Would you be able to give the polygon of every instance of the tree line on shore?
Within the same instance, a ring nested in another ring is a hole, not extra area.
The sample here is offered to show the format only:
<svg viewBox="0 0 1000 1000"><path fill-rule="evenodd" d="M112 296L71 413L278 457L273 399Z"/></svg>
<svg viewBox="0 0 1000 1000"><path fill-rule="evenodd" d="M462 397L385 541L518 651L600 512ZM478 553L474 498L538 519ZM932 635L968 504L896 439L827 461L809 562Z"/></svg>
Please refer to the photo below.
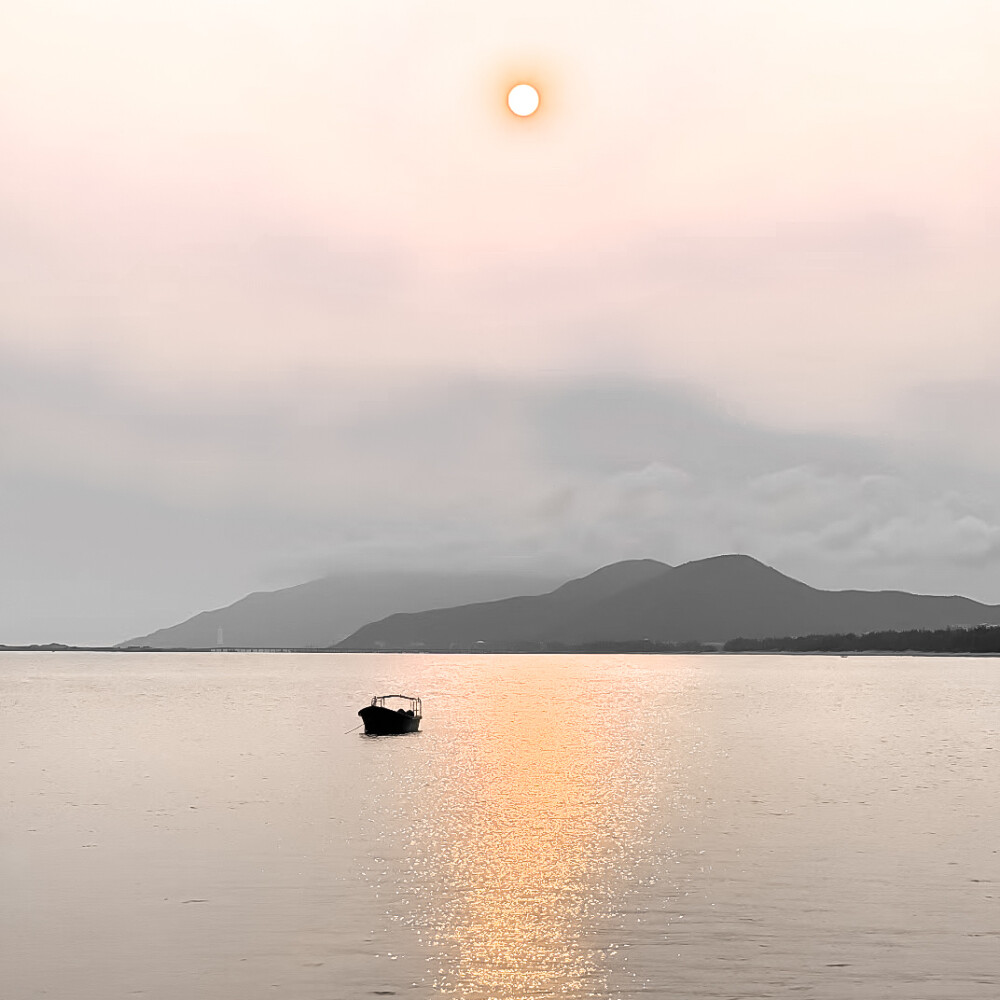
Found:
<svg viewBox="0 0 1000 1000"><path fill-rule="evenodd" d="M863 633L819 634L800 636L770 637L759 639L735 638L725 643L723 649L728 652L861 652L866 651L977 654L1000 653L1000 625L985 625L937 629L917 629L901 631L884 630Z"/></svg>

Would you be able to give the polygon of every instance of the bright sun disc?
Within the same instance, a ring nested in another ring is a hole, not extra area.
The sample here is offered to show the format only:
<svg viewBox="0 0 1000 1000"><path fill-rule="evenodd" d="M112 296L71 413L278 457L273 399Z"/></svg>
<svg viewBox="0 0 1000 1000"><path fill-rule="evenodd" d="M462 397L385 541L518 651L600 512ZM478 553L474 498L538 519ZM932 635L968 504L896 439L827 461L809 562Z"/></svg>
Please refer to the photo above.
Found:
<svg viewBox="0 0 1000 1000"><path fill-rule="evenodd" d="M525 117L534 113L539 105L539 95L537 90L529 84L518 84L511 89L508 95L507 102L511 111L518 116Z"/></svg>

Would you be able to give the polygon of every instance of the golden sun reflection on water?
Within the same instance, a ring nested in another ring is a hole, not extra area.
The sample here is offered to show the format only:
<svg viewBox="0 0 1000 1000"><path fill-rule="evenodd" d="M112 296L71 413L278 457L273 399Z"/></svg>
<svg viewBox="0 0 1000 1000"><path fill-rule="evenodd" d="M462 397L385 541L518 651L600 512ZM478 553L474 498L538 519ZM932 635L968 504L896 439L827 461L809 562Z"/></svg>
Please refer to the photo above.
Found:
<svg viewBox="0 0 1000 1000"><path fill-rule="evenodd" d="M550 663L521 664L529 678L504 685L500 677L488 698L468 698L468 711L461 713L463 732L449 771L451 810L438 820L437 842L442 849L434 862L436 912L428 915L432 941L441 959L436 987L449 995L504 1000L568 993L579 995L601 990L607 949L592 932L594 921L603 918L629 875L625 838L637 835L648 799L639 788L645 779L635 731L622 731L638 720L609 719L599 689L586 701L569 701L561 681L565 675Z"/></svg>

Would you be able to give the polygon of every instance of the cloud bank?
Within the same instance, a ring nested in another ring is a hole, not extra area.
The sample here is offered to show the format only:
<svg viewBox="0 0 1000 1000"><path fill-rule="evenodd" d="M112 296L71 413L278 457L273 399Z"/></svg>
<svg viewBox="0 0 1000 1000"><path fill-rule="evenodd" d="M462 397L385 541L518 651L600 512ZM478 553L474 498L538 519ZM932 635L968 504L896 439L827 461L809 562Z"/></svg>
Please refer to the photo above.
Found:
<svg viewBox="0 0 1000 1000"><path fill-rule="evenodd" d="M290 584L335 568L529 568L572 575L621 558L652 557L673 563L728 551L750 553L816 585L959 591L988 600L1000 600L1000 510L993 477L982 469L947 466L862 438L781 431L753 422L683 385L635 379L426 379L404 383L308 382L262 385L246 396L157 396L72 367L58 376L7 357L0 413L3 427L19 429L0 438L6 489L5 550L21 575L8 575L5 634L24 626L25 594L51 606L35 628L66 620L66 606L81 598L88 613L72 617L77 627L109 641L262 587Z"/></svg>

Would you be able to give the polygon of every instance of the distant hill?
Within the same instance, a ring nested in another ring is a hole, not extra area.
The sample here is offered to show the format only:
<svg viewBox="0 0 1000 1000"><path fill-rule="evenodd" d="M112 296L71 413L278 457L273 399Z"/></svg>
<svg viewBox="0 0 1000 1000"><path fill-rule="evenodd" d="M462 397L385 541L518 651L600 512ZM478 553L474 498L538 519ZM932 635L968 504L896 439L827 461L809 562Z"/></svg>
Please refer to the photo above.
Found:
<svg viewBox="0 0 1000 1000"><path fill-rule="evenodd" d="M533 643L579 646L587 643L646 639L656 642L723 642L736 637L761 638L768 636L937 628L1000 622L1000 608L964 598L917 595L896 591L825 591L808 586L746 555L725 555L672 567L650 560L616 563L546 594L390 616L359 629L342 643L344 649L420 649L524 648Z"/></svg>
<svg viewBox="0 0 1000 1000"><path fill-rule="evenodd" d="M343 647L362 649L405 649L423 647L439 649L470 648L479 642L500 646L513 640L546 636L557 630L560 622L623 591L653 579L671 568L665 564L652 560L635 560L611 564L583 578L568 582L549 593L538 596L522 596L482 603L476 603L419 614L395 614L359 630L343 642Z"/></svg>
<svg viewBox="0 0 1000 1000"><path fill-rule="evenodd" d="M553 578L526 574L366 572L338 574L276 591L253 593L228 606L200 613L185 621L123 642L118 645L169 648L214 648L221 627L224 645L246 647L330 647L368 622L398 611L418 612L471 600L484 601L515 594L544 594L561 581Z"/></svg>

